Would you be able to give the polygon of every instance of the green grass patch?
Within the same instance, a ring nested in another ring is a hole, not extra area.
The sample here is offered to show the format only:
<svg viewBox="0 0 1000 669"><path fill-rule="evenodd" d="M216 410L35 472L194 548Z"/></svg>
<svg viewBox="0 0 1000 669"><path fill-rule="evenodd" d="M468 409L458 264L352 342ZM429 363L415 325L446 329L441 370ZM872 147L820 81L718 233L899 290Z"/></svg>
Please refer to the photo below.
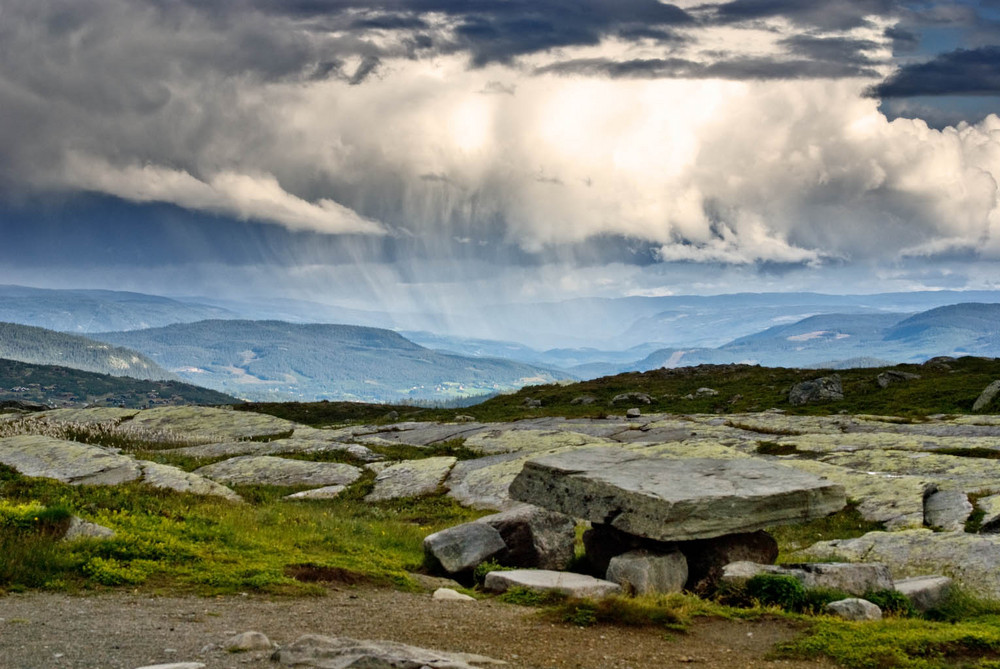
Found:
<svg viewBox="0 0 1000 669"><path fill-rule="evenodd" d="M767 530L777 541L781 550L778 557L778 562L786 561L790 554L809 547L820 541L835 539L846 539L859 537L869 532L885 530L883 524L866 520L858 510L858 502L850 500L845 508L834 514L802 524L784 525L771 528Z"/></svg>
<svg viewBox="0 0 1000 669"><path fill-rule="evenodd" d="M934 450L938 454L969 458L994 459L1000 459L1000 450L980 447L954 447Z"/></svg>

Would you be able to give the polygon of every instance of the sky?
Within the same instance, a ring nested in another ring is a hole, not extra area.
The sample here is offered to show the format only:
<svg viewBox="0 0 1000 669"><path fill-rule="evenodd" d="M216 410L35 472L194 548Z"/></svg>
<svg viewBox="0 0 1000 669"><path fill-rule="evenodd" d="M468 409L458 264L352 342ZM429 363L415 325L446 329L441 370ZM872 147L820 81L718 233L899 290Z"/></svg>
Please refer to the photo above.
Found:
<svg viewBox="0 0 1000 669"><path fill-rule="evenodd" d="M956 2L877 0L734 0L729 2L621 0L0 0L0 283L58 287L116 288L177 295L296 297L360 308L460 310L472 305L581 297L812 290L833 293L1000 288L1000 0Z"/></svg>

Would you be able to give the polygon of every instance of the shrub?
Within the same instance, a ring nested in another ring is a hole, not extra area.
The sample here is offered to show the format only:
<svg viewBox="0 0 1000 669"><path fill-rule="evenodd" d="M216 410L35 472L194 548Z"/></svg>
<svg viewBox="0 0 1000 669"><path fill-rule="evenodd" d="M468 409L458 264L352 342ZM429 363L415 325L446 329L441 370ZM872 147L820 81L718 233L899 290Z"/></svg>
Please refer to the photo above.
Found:
<svg viewBox="0 0 1000 669"><path fill-rule="evenodd" d="M805 588L797 579L791 576L770 574L758 574L747 581L745 591L747 596L765 606L776 606L789 611L801 611L807 602L807 597Z"/></svg>

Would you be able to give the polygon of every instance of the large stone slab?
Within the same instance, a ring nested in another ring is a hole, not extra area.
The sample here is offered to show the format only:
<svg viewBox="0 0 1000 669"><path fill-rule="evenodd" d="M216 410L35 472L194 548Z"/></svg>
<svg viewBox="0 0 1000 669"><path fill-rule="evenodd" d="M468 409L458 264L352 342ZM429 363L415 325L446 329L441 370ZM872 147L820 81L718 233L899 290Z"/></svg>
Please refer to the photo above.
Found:
<svg viewBox="0 0 1000 669"><path fill-rule="evenodd" d="M195 494L216 496L235 502L243 501L241 497L230 489L205 477L171 466L148 461L137 461L143 471L143 482L154 487Z"/></svg>
<svg viewBox="0 0 1000 669"><path fill-rule="evenodd" d="M155 439L158 433L162 434L164 442L169 442L182 439L186 441L207 443L246 439L260 440L289 435L298 427L296 423L268 415L236 410L191 406L164 406L140 411L128 422L128 426L133 428L145 438Z"/></svg>
<svg viewBox="0 0 1000 669"><path fill-rule="evenodd" d="M228 484L252 484L288 486L301 485L329 486L334 485L349 485L361 476L361 469L348 464L294 460L270 456L251 456L238 457L205 466L195 470L195 474Z"/></svg>
<svg viewBox="0 0 1000 669"><path fill-rule="evenodd" d="M487 574L484 583L484 589L491 592L505 592L509 589L517 587L539 592L555 592L577 598L598 598L621 593L621 586L615 583L576 573L556 571L522 569L524 570L494 571Z"/></svg>
<svg viewBox="0 0 1000 669"><path fill-rule="evenodd" d="M378 473L375 479L373 491L364 498L369 502L419 496L435 493L456 462L456 457L444 456L405 461L389 466Z"/></svg>
<svg viewBox="0 0 1000 669"><path fill-rule="evenodd" d="M454 653L426 649L391 641L356 640L344 637L331 637L316 635L304 635L292 643L276 651L270 659L280 665L324 669L392 669L419 669L424 667L439 669L475 669L487 666L499 666L507 663L482 656L464 653Z"/></svg>
<svg viewBox="0 0 1000 669"><path fill-rule="evenodd" d="M498 555L507 548L498 530L484 523L471 522L445 529L427 536L423 543L426 564L433 570L450 574L461 574L474 569L477 565Z"/></svg>
<svg viewBox="0 0 1000 669"><path fill-rule="evenodd" d="M662 541L680 541L715 537L736 532L749 532L776 525L807 521L838 511L846 504L844 487L797 470L750 458L722 459L680 459L652 458L626 449L601 447L545 456L527 461L510 488L510 495L515 499L595 522L607 524L626 533Z"/></svg>
<svg viewBox="0 0 1000 669"><path fill-rule="evenodd" d="M137 479L143 474L140 466L133 458L118 453L111 449L43 436L23 435L0 439L0 462L13 468L25 476L49 478L73 484L115 485Z"/></svg>

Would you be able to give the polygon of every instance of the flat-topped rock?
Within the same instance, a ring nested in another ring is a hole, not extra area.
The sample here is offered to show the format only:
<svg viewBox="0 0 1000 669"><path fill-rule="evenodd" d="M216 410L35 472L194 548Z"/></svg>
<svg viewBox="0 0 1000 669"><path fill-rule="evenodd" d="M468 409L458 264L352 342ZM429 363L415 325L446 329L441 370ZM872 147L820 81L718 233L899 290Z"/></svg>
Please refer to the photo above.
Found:
<svg viewBox="0 0 1000 669"><path fill-rule="evenodd" d="M484 588L488 591L501 593L516 587L538 592L557 592L574 598L598 598L620 593L622 588L619 584L585 575L569 572L542 570L524 569L520 570L500 571L489 572L485 577Z"/></svg>
<svg viewBox="0 0 1000 669"><path fill-rule="evenodd" d="M254 456L250 455L233 458L199 468L193 473L221 482L231 484L254 484L286 486L303 485L329 486L334 485L349 485L361 476L361 469L350 465L338 463L302 461L269 456Z"/></svg>
<svg viewBox="0 0 1000 669"><path fill-rule="evenodd" d="M834 513L846 505L844 488L827 480L790 468L750 458L722 459L683 459L653 458L623 448L597 447L545 456L527 461L509 488L513 498L576 517L609 525L625 533L662 541L680 541L715 537L737 532L749 532L776 525L808 521Z"/></svg>
<svg viewBox="0 0 1000 669"><path fill-rule="evenodd" d="M376 475L373 491L365 497L365 501L373 502L431 494L437 491L443 481L457 461L456 457L442 456L416 460L403 461L385 468Z"/></svg>
<svg viewBox="0 0 1000 669"><path fill-rule="evenodd" d="M438 669L476 669L481 667L505 665L505 662L474 654L447 652L411 646L399 642L379 640L357 640L345 637L330 637L310 634L302 636L292 643L277 650L272 656L272 661L284 666L313 667L318 669L383 668L417 669L424 667Z"/></svg>
<svg viewBox="0 0 1000 669"><path fill-rule="evenodd" d="M164 442L180 437L192 442L218 442L243 439L269 439L290 434L298 427L296 423L268 415L236 410L194 406L165 406L139 411L129 422L129 426L139 431L147 438L155 438L157 432L163 433Z"/></svg>
<svg viewBox="0 0 1000 669"><path fill-rule="evenodd" d="M154 487L195 494L217 496L235 502L243 501L239 495L230 489L205 477L171 466L148 461L137 461L143 471L143 481Z"/></svg>
<svg viewBox="0 0 1000 669"><path fill-rule="evenodd" d="M0 462L13 468L25 476L50 478L71 484L114 485L137 479L143 474L139 464L132 458L107 448L43 436L22 435L0 439Z"/></svg>

